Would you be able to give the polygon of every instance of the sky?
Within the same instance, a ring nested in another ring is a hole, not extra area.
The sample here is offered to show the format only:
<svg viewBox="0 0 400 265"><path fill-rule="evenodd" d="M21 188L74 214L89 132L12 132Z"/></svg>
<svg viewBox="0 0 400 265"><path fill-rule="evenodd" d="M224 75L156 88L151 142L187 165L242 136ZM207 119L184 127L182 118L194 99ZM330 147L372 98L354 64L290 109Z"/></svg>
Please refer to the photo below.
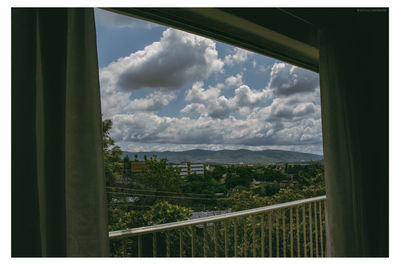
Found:
<svg viewBox="0 0 400 265"><path fill-rule="evenodd" d="M277 149L322 154L322 143L319 75L314 72L282 62L278 60L216 41L164 26L128 17L103 10L95 9L102 114L104 119L111 119L113 123L111 135L122 150L134 152L145 151L178 151L196 149L218 150L227 149L245 149L254 150Z"/></svg>

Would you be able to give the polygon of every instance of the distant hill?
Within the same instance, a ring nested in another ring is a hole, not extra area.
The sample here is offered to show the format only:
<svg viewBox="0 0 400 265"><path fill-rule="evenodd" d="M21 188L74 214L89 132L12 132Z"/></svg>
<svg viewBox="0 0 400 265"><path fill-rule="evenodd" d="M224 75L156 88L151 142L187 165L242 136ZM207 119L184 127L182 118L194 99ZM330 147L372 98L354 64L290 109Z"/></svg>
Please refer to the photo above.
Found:
<svg viewBox="0 0 400 265"><path fill-rule="evenodd" d="M208 163L231 164L237 164L241 163L248 164L260 164L281 163L292 162L315 161L322 160L323 156L314 154L297 152L278 150L271 150L253 151L244 149L236 150L223 150L215 151L195 149L193 150L173 152L172 151L158 152L124 152L123 156L128 155L131 160L134 159L134 155L137 154L139 160L143 160L145 154L149 159L154 153L157 157L157 159L166 158L169 162L178 163L184 161Z"/></svg>

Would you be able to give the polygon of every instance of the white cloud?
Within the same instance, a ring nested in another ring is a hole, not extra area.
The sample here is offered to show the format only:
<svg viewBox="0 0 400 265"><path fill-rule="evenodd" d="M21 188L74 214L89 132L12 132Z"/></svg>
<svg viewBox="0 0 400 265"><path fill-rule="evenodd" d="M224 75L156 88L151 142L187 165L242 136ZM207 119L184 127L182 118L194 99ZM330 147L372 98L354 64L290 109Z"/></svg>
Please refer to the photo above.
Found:
<svg viewBox="0 0 400 265"><path fill-rule="evenodd" d="M272 103L265 106L259 105L266 97L270 96L271 90L265 89L260 91L252 90L244 85L235 90L235 96L228 98L222 95L214 88L204 89L202 83L197 83L187 93L193 101L180 111L184 114L198 113L202 114L197 118L181 117L161 117L154 113L138 112L133 115L125 114L114 115L114 127L112 135L117 141L130 150L139 143L146 145L152 150L177 150L198 148L233 149L241 147L256 150L265 149L272 146L278 149L318 153L322 153L320 107L317 103L319 95L318 91L304 95L295 94L290 96L273 98ZM244 116L240 118L231 115L236 112Z"/></svg>
<svg viewBox="0 0 400 265"><path fill-rule="evenodd" d="M270 77L269 88L273 90L276 95L284 95L284 96L297 93L311 92L315 90L319 85L319 77L316 73L291 65L284 63L276 63L272 66Z"/></svg>
<svg viewBox="0 0 400 265"><path fill-rule="evenodd" d="M204 105L202 104L196 103L192 103L187 105L180 111L180 112L184 114L200 113L204 113L205 111L206 110Z"/></svg>
<svg viewBox="0 0 400 265"><path fill-rule="evenodd" d="M246 149L256 151L264 150L268 149L277 150L284 150L302 152L318 154L322 155L322 146L318 144L314 145L259 145L255 146L239 145L217 144L161 144L125 142L117 142L118 145L121 146L122 150L131 150L135 152L164 151L181 151L197 149L215 150L231 150Z"/></svg>
<svg viewBox="0 0 400 265"><path fill-rule="evenodd" d="M222 91L218 88L210 86L208 89L203 89L203 82L197 82L192 87L192 89L188 90L185 97L186 101L191 102L180 112L185 113L192 113L196 112L214 118L221 119L225 119L237 112L242 115L249 114L252 108L261 104L265 103L267 99L271 97L272 93L269 89L264 89L260 91L250 89L247 85L242 85L235 89L233 97L227 98L219 93ZM203 105L200 108L199 105L194 105L194 103Z"/></svg>
<svg viewBox="0 0 400 265"><path fill-rule="evenodd" d="M236 63L242 63L247 61L250 55L251 57L252 53L246 50L239 48L235 47L234 49L234 53L232 54L226 55L224 59L224 63L225 63L229 66L231 66L235 64Z"/></svg>
<svg viewBox="0 0 400 265"><path fill-rule="evenodd" d="M138 111L155 112L160 111L163 107L167 106L170 102L171 101L176 98L175 94L173 93L162 93L158 91L151 93L147 96L144 98L137 98L133 100L127 105L126 104L125 110L130 111Z"/></svg>
<svg viewBox="0 0 400 265"><path fill-rule="evenodd" d="M274 98L271 104L265 107L256 110L249 115L257 117L261 121L279 122L280 121L290 122L292 121L294 122L306 118L316 119L320 119L320 106L316 102L319 95L317 91L307 97L303 97L298 95L294 95L286 97L282 97Z"/></svg>
<svg viewBox="0 0 400 265"><path fill-rule="evenodd" d="M158 110L172 100L170 92L179 89L186 83L199 81L208 78L212 73L221 72L224 64L218 57L215 42L211 40L191 34L172 29L168 29L163 32L163 35L159 42L155 42L141 50L119 59L100 70L100 83L102 98L102 109L105 117L109 117L118 113L124 113L128 110ZM158 92L152 96L164 94L167 100L157 100L149 98L137 99L133 103L131 99L130 100L132 91L142 88L158 89Z"/></svg>
<svg viewBox="0 0 400 265"><path fill-rule="evenodd" d="M264 89L260 91L250 89L249 87L245 85L241 85L239 88L235 89L235 95L233 99L232 100L234 101L236 105L241 106L245 106L252 107L260 104L265 102L270 96L271 98L271 93L266 89Z"/></svg>
<svg viewBox="0 0 400 265"><path fill-rule="evenodd" d="M321 152L321 126L318 82L318 75L300 68L282 63L277 63L272 66L269 84L263 89L254 89L243 83L243 70L226 78L225 82L204 88L204 81L214 73L222 72L224 64L231 65L247 61L251 53L236 47L233 54L226 56L223 63L218 57L215 42L207 39L172 29L167 29L160 40L99 70L104 118L113 118L112 135L125 151L146 145L153 150L159 150L166 147L179 149L203 147L220 149L240 147L255 150L272 145L287 150ZM183 117L159 116L158 112L176 100L177 95L182 95L176 91L189 82L193 86L183 95L187 103L180 111ZM150 88L148 95L138 98L135 93L142 88ZM257 65L254 60L253 67L268 67ZM195 117L190 114L201 114Z"/></svg>
<svg viewBox="0 0 400 265"><path fill-rule="evenodd" d="M238 74L234 76L228 76L230 77L226 78L225 83L228 87L233 86L239 86L243 84L242 78L243 76L243 74L239 74L241 73Z"/></svg>
<svg viewBox="0 0 400 265"><path fill-rule="evenodd" d="M203 82L197 82L193 84L192 89L188 90L186 94L185 100L193 103L197 103L208 102L216 100L220 94L221 90L217 87L210 87L210 88L206 90L203 88L204 84Z"/></svg>
<svg viewBox="0 0 400 265"><path fill-rule="evenodd" d="M254 117L250 117L244 120L237 119L233 117L221 120L214 119L209 117L201 116L196 119L192 119L185 117L181 118L161 117L154 114L144 113L138 113L134 115L115 115L114 120L113 136L117 141L168 144L213 144L236 145L247 145L251 146L266 145L294 145L319 144L321 139L320 130L320 120L304 119L293 122L274 123L268 122L262 122Z"/></svg>
<svg viewBox="0 0 400 265"><path fill-rule="evenodd" d="M101 70L101 75L110 72L115 78L114 86L121 90L134 90L142 88L157 88L165 90L176 90L186 83L198 81L208 78L212 73L221 71L223 67L223 63L218 57L215 42L195 35L172 29L168 29L163 32L161 40L145 47L144 50L138 51L126 57L119 59Z"/></svg>

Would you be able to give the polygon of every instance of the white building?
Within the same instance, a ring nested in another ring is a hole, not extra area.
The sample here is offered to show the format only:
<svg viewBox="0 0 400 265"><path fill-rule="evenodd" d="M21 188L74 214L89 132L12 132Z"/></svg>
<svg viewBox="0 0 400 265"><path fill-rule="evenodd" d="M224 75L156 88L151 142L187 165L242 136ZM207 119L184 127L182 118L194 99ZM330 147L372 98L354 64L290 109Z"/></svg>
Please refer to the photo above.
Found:
<svg viewBox="0 0 400 265"><path fill-rule="evenodd" d="M183 178L183 176L194 175L204 175L204 166L203 164L199 164L188 162L183 162L180 164L176 165L172 165L173 168L176 168L180 170L180 174Z"/></svg>

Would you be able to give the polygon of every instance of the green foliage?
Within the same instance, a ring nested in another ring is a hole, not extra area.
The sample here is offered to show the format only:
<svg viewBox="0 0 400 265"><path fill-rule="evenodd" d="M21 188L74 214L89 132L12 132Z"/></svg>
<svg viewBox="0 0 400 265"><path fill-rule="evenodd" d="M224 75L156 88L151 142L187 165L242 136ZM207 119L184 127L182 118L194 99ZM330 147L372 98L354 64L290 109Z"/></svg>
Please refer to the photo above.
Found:
<svg viewBox="0 0 400 265"><path fill-rule="evenodd" d="M120 230L137 227L146 226L147 222L143 215L141 211L137 211L131 210L126 212L121 210L117 208L113 209L114 212L119 212L114 215L114 219L116 217L119 219L116 222L109 224L109 231L113 231Z"/></svg>
<svg viewBox="0 0 400 265"><path fill-rule="evenodd" d="M115 181L120 177L123 169L123 164L121 159L122 151L119 146L115 145L114 141L110 135L110 131L112 127L112 120L103 120L103 147L104 165L106 180L106 185L111 186L115 185Z"/></svg>
<svg viewBox="0 0 400 265"><path fill-rule="evenodd" d="M227 175L225 183L226 188L228 191L235 188L236 187L241 186L247 188L249 187L253 179L252 176L252 170L250 167L246 166L230 166L227 170Z"/></svg>
<svg viewBox="0 0 400 265"><path fill-rule="evenodd" d="M143 211L144 210L138 211L134 210L124 211L118 208L112 209L110 213L113 221L109 226L110 231L146 226L157 224L161 224L189 219L192 215L193 211L192 209L174 205L166 201L161 201L151 206L149 210Z"/></svg>
<svg viewBox="0 0 400 265"><path fill-rule="evenodd" d="M254 208L265 206L267 205L267 198L265 197L259 196L258 194L254 194L254 192L247 190L243 190L243 191L236 193L233 194L227 198L225 206L229 208L232 211L239 211Z"/></svg>
<svg viewBox="0 0 400 265"><path fill-rule="evenodd" d="M324 185L320 184L315 184L308 186L299 187L292 184L287 187L279 190L279 192L268 198L268 204L271 205L285 202L298 200L308 198L324 195L325 193L325 189Z"/></svg>
<svg viewBox="0 0 400 265"><path fill-rule="evenodd" d="M292 201L308 198L324 195L325 193L325 189L322 163L317 162L306 166L286 166L295 175L295 179L299 182L296 184L292 183L287 186L282 188L278 188L275 186L267 185L264 187L254 187L250 189L242 190L234 193L229 196L224 206L227 207L233 211L236 211L276 204ZM270 191L273 194L265 194Z"/></svg>
<svg viewBox="0 0 400 265"><path fill-rule="evenodd" d="M148 211L138 211L132 210L125 212L115 208L111 213L114 218L112 219L117 221L110 225L108 230L112 231L159 224L185 220L189 219L192 215L193 211L192 209L174 205L166 201L162 201L152 205ZM127 254L123 249L123 240L119 239L110 241L110 246L111 256L124 256ZM145 240L146 236L144 239L145 253L149 252L150 248L152 245L152 241ZM171 240L177 241L178 235L176 231L170 232ZM157 243L159 249L165 242L165 237ZM135 251L138 247L133 247L130 251ZM128 242L133 243L133 242L128 240ZM159 253L160 254L165 256L165 254Z"/></svg>
<svg viewBox="0 0 400 265"><path fill-rule="evenodd" d="M217 180L214 179L211 175L206 173L203 175L199 175L195 174L191 175L185 177L183 191L187 193L206 194L212 194L216 192L217 192L219 184Z"/></svg>
<svg viewBox="0 0 400 265"><path fill-rule="evenodd" d="M183 184L183 181L178 172L174 168L168 167L168 163L167 159L162 159L158 162L153 156L151 160L145 160L146 168L142 174L139 174L137 178L138 184L146 188L164 191L171 191L180 192Z"/></svg>
<svg viewBox="0 0 400 265"><path fill-rule="evenodd" d="M256 172L253 174L255 179L259 181L270 181L268 182L275 181L279 181L288 179L288 176L282 172L281 168L271 165L269 166L260 166L255 169Z"/></svg>
<svg viewBox="0 0 400 265"><path fill-rule="evenodd" d="M162 201L153 205L149 210L144 213L144 218L149 225L160 224L178 221L185 220L189 219L192 215L193 211L192 209L183 207L176 205L171 204L166 201Z"/></svg>
<svg viewBox="0 0 400 265"><path fill-rule="evenodd" d="M124 174L125 175L129 175L130 173L131 165L131 161L128 155L125 155L124 159L123 157Z"/></svg>

